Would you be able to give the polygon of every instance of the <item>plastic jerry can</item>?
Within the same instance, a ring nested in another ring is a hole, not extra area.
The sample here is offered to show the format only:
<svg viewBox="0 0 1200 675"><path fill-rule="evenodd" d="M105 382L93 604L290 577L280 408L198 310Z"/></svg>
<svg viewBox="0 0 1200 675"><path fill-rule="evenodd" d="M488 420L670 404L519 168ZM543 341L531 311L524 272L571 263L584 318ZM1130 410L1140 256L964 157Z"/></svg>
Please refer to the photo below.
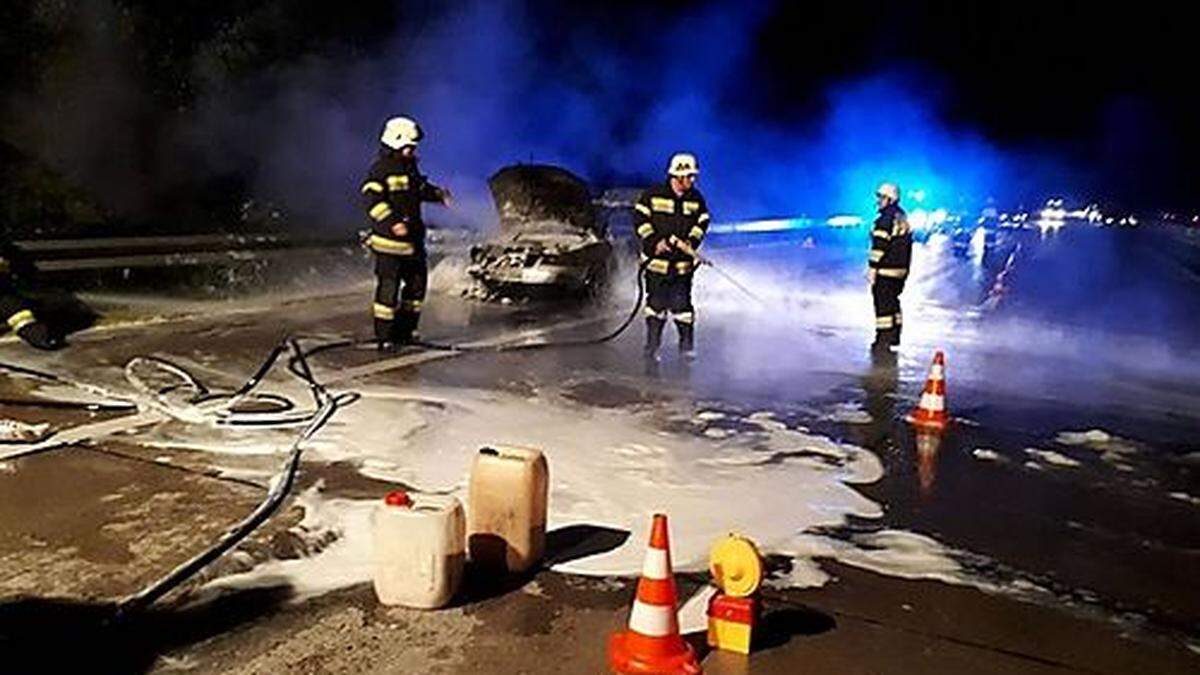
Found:
<svg viewBox="0 0 1200 675"><path fill-rule="evenodd" d="M445 606L457 591L462 581L465 561L465 515L461 503L454 497L411 495L399 491L390 493L372 514L374 589L382 604L430 609Z"/></svg>
<svg viewBox="0 0 1200 675"><path fill-rule="evenodd" d="M520 573L535 567L544 556L548 501L548 465L541 452L533 449L495 446L482 448L474 460L470 478L468 512L468 549L472 562L480 568Z"/></svg>

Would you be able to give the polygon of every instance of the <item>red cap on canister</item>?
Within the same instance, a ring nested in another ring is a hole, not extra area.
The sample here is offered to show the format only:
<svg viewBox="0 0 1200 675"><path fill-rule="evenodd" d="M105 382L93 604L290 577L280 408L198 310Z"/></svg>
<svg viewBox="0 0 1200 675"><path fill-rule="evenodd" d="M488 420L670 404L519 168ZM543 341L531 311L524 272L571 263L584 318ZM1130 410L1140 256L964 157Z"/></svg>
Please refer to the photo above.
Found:
<svg viewBox="0 0 1200 675"><path fill-rule="evenodd" d="M397 490L388 493L385 498L385 504L391 506L412 507L412 501L408 494L405 491Z"/></svg>

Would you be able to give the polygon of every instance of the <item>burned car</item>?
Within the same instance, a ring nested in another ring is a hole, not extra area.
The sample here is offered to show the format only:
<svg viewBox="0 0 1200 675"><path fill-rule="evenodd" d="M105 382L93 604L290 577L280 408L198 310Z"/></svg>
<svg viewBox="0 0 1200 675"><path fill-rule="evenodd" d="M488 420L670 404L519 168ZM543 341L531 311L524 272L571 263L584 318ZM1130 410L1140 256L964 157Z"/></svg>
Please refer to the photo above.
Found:
<svg viewBox="0 0 1200 675"><path fill-rule="evenodd" d="M593 202L588 185L569 171L555 166L530 164L509 166L498 171L488 181L499 217L500 234L485 243L472 247L468 273L483 288L485 297L510 296L599 295L606 286L613 264L613 247L607 236L607 229L598 207Z"/></svg>

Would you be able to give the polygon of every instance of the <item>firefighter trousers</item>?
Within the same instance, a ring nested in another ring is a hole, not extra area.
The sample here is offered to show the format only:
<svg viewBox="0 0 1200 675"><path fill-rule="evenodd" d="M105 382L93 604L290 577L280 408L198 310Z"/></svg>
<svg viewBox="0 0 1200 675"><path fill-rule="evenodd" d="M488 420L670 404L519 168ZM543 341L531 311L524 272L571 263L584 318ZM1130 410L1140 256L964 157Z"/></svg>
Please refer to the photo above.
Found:
<svg viewBox="0 0 1200 675"><path fill-rule="evenodd" d="M427 260L422 256L400 256L377 253L375 269L377 281L373 310L375 333L377 340L384 342L407 342L412 340L418 324L427 288Z"/></svg>
<svg viewBox="0 0 1200 675"><path fill-rule="evenodd" d="M690 352L694 350L694 330L695 314L691 299L692 283L692 274L659 274L652 272L646 272L646 283L647 297L646 304L647 334L646 351L651 354L656 353L661 343L662 333L669 315L674 319L679 336L679 346L681 351Z"/></svg>
<svg viewBox="0 0 1200 675"><path fill-rule="evenodd" d="M900 299L905 283L905 279L898 279L890 277L878 276L872 286L872 291L875 313L875 326L876 330L875 345L880 346L892 346L899 345L903 321Z"/></svg>

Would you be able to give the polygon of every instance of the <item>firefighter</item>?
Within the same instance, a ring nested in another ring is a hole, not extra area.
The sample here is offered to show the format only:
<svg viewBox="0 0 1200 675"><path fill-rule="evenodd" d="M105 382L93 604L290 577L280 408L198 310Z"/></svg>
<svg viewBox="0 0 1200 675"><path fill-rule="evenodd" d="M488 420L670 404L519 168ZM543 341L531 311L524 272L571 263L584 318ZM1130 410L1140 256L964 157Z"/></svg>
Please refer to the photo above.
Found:
<svg viewBox="0 0 1200 675"><path fill-rule="evenodd" d="M704 198L695 186L699 171L697 160L692 154L680 153L672 157L668 166L668 180L644 191L635 204L636 231L641 241L647 294L645 355L649 361L656 361L668 315L673 318L678 332L680 356L690 361L695 358L694 324L695 316L691 295L693 274L697 263L693 253L701 246L711 218Z"/></svg>
<svg viewBox="0 0 1200 675"><path fill-rule="evenodd" d="M36 317L29 302L18 293L16 283L31 275L33 268L15 246L10 243L4 235L0 232L0 318L4 323L2 327L11 330L26 343L36 348L49 351L56 350L64 346L64 341L45 323Z"/></svg>
<svg viewBox="0 0 1200 675"><path fill-rule="evenodd" d="M420 126L412 119L402 116L389 119L383 128L379 156L373 163L361 188L364 206L373 227L365 243L374 252L377 283L373 306L375 335L380 351L392 351L399 345L414 341L427 285L426 230L421 211L422 202L435 202L450 206L450 191L433 185L418 169L417 146L424 136Z"/></svg>
<svg viewBox="0 0 1200 675"><path fill-rule="evenodd" d="M878 189L876 195L879 214L874 223L871 248L869 256L868 278L874 299L876 336L872 347L873 351L888 351L899 344L903 321L900 299L909 271L911 260L912 236L905 212L899 205L900 197L899 187L890 183L883 183Z"/></svg>

